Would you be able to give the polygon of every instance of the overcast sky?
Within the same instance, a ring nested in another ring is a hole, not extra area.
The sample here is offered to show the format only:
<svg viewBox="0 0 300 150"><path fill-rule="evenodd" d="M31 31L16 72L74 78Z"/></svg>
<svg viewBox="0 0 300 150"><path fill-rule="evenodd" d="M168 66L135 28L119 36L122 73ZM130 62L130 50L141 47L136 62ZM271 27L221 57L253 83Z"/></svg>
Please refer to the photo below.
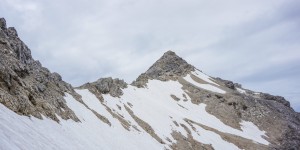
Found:
<svg viewBox="0 0 300 150"><path fill-rule="evenodd" d="M300 4L300 0L175 0L88 0L0 0L0 17L5 17L8 25L16 27L21 38L31 49L33 57L38 60L51 71L60 73L64 80L76 86L93 81L101 77L111 76L121 78L130 83L141 73L146 71L165 51L172 50L196 67L207 74L240 83L245 87L257 91L268 92L272 94L285 96L296 110L300 112Z"/></svg>

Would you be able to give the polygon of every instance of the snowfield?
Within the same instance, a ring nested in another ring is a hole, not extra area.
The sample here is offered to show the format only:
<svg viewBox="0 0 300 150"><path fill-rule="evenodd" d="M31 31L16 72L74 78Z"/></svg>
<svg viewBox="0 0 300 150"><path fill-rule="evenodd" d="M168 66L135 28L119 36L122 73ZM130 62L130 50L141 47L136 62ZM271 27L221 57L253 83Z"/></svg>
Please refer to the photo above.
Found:
<svg viewBox="0 0 300 150"><path fill-rule="evenodd" d="M261 130L251 122L244 121L240 122L242 130L236 129L224 124L221 120L205 111L206 104L202 104L196 105L192 103L179 82L175 81L170 81L164 82L157 80L149 80L146 88L139 88L129 85L127 89L123 89L124 94L120 97L113 97L109 95L103 95L104 101L101 103L88 89L76 90L77 93L81 95L84 102L91 110L88 109L82 104L75 100L71 95L67 94L65 98L68 106L72 109L82 122L75 122L71 120L66 120L60 119L60 124L47 118L40 120L33 117L27 117L18 115L0 104L0 149L10 150L8 149L68 149L72 150L79 149L100 149L104 150L119 149L127 149L134 150L147 149L151 150L160 149L170 149L170 145L177 142L170 134L174 131L180 132L183 136L187 137L188 133L182 126L177 126L174 122L185 125L191 132L194 139L204 144L210 144L215 150L229 150L240 149L235 145L225 140L218 134L212 131L207 130L196 124L193 124L194 129L185 119L191 120L197 123L214 129L224 133L228 133L252 140L251 141L267 145L270 143L264 139L265 132ZM188 75L184 79L194 85L218 93L226 93L217 87L218 85L211 80L208 76L198 71L193 74L211 84L201 84L196 82ZM125 107L129 108L135 115L152 127L156 135L162 139L165 144L161 144L142 128L131 115ZM121 116L124 120L130 124L129 129L125 129L121 122L108 111L107 106L115 114ZM94 111L108 119L111 125L104 123L90 110ZM181 100L177 101L174 100L170 95L174 95ZM188 100L183 99L187 99L182 95L186 95Z"/></svg>

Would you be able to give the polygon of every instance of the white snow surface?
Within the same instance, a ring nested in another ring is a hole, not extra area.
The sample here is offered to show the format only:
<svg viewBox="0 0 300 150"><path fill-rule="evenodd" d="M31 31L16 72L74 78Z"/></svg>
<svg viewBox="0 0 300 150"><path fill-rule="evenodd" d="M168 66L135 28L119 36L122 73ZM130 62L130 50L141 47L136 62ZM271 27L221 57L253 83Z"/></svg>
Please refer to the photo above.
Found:
<svg viewBox="0 0 300 150"><path fill-rule="evenodd" d="M202 72L198 70L195 71L190 73L201 79L209 83L213 84L217 86L220 86L212 80L215 80L213 79L207 75Z"/></svg>
<svg viewBox="0 0 300 150"><path fill-rule="evenodd" d="M185 80L190 83L200 88L201 88L214 92L222 94L224 94L227 92L217 87L218 86L220 86L210 80L208 77L205 76L208 76L202 73L200 77L199 74L198 74L192 73L195 75L199 78L215 85L207 84L205 84L199 83L192 79L189 73L185 78L184 76L184 80ZM197 72L199 73L199 71ZM216 84L217 86L215 86Z"/></svg>
<svg viewBox="0 0 300 150"><path fill-rule="evenodd" d="M238 92L242 93L243 94L247 93L246 92L246 91L240 88L236 88Z"/></svg>
<svg viewBox="0 0 300 150"><path fill-rule="evenodd" d="M270 143L261 136L266 136L264 131L262 131L251 122L243 121L240 123L242 131L224 124L221 120L205 111L206 104L194 105L188 96L188 101L184 101L183 93L187 96L186 91L182 90L182 85L176 81L168 81L164 82L156 80L149 80L146 88L139 88L129 85L127 89L123 89L124 94L119 98L111 96L107 94L103 95L104 99L104 104L110 108L115 113L120 115L132 125L129 130L125 130L121 123L109 113L101 102L92 93L87 90L76 90L82 97L85 104L91 109L104 116L111 122L111 126L101 121L88 109L68 94L65 98L69 107L74 111L81 121L81 123L75 122L71 120L61 120L59 124L49 119L45 118L41 120L18 115L0 104L0 149L84 149L101 149L105 150L114 149L151 149L151 150L168 148L171 143L167 139L171 139L173 143L177 141L171 136L172 131L180 132L184 137L188 134L183 127L174 125L174 120L179 124L184 124L191 131L193 138L204 144L211 144L214 149L227 150L239 149L237 146L222 139L220 135L212 131L207 130L194 123L194 129L183 119L188 119L203 125L208 126L222 132L232 134L252 140L255 142L267 145ZM155 132L166 144L161 144L144 131L125 109L125 105L132 110L136 116L146 122L153 128ZM181 99L178 102L172 99L171 94ZM137 130L132 126L136 126ZM204 76L206 79L210 79Z"/></svg>
<svg viewBox="0 0 300 150"><path fill-rule="evenodd" d="M48 150L58 149L65 150L109 150L130 149L139 150L142 148L151 150L164 148L164 146L147 134L135 132L130 132L119 126L111 127L99 120L93 113L80 103L73 99L73 97L67 94L66 99L69 107L74 111L81 121L81 123L75 122L71 120L64 121L66 120L61 119L60 124L52 120L45 118L42 121L33 117L30 118L16 114L1 104L0 105L0 149L3 150L41 150L39 149ZM109 121L113 121L111 117ZM96 102L95 105L99 105Z"/></svg>

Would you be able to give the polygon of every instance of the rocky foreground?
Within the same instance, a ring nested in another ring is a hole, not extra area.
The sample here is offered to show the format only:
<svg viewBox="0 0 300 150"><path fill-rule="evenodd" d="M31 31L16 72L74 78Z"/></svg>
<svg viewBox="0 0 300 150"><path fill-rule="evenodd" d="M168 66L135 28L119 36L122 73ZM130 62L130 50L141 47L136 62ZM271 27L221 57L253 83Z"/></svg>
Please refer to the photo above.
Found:
<svg viewBox="0 0 300 150"><path fill-rule="evenodd" d="M286 149L297 150L300 146L300 115L291 108L289 102L282 97L244 89L238 84L230 81L208 76L188 63L171 51L167 52L144 73L139 76L133 83L129 84L120 79L102 78L94 82L85 84L76 88L63 81L59 74L51 72L37 61L32 58L30 50L19 38L16 30L12 27L7 27L5 19L1 18L0 23L0 137L0 149L146 149L257 149Z"/></svg>

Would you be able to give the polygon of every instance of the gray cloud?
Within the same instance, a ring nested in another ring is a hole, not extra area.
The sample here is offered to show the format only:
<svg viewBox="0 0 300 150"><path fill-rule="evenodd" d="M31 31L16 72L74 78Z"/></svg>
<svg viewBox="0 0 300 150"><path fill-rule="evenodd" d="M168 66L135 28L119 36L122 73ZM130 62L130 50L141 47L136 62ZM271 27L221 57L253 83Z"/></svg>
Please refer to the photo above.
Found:
<svg viewBox="0 0 300 150"><path fill-rule="evenodd" d="M221 1L213 0L209 1L199 0L172 1L168 0L159 1L133 0L124 1L116 0L109 1L93 0L89 1L77 0L67 0L63 1L55 0L48 1L28 0L1 0L0 14L7 19L8 25L16 27L21 37L32 50L34 58L40 60L45 67L61 74L65 80L76 86L89 81L93 81L100 77L109 76L123 78L129 83L150 66L167 50L172 49L196 67L211 75L220 77L242 83L244 87L259 91L263 91L287 97L297 111L300 111L299 93L300 85L300 61L300 28L300 2L296 0L262 0L243 1L235 0Z"/></svg>

